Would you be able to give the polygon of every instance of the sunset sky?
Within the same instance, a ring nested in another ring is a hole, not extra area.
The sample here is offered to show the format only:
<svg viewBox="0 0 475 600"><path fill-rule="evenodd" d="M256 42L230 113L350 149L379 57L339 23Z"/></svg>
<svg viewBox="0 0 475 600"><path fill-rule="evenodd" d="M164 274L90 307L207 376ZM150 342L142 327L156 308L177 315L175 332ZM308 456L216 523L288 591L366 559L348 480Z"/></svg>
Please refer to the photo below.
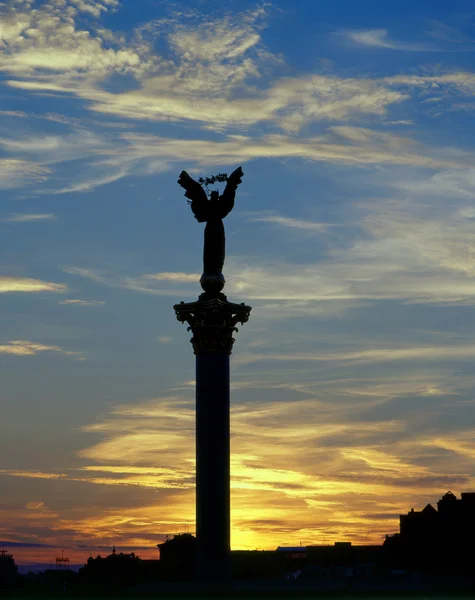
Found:
<svg viewBox="0 0 475 600"><path fill-rule="evenodd" d="M74 563L112 547L152 557L164 536L194 529L194 362L189 332L174 318L173 304L198 298L203 226L195 221L176 179L183 168L196 177L244 168L234 210L226 219L227 257L224 269L228 299L253 305L251 320L237 333L232 360L232 548L254 549L296 544L381 543L385 534L398 531L398 514L436 502L444 492L475 491L475 204L475 8L472 0L301 0L268 2L201 0L5 0L0 3L0 249L0 384L0 538L19 563L53 560L61 545Z"/></svg>

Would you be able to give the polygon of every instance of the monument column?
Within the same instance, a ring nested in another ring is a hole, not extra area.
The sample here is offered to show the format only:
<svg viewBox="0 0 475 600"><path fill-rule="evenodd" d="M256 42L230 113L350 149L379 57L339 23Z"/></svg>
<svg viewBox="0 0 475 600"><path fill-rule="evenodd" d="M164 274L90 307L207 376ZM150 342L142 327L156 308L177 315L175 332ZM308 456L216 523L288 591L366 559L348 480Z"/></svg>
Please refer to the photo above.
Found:
<svg viewBox="0 0 475 600"><path fill-rule="evenodd" d="M243 171L239 166L229 177L223 173L205 179L193 180L186 171L182 171L178 180L179 185L184 188L193 213L198 222L205 222L203 257L203 273L199 282L204 291L196 302L176 304L174 308L178 321L188 323L193 335L191 340L196 360L196 577L203 583L219 585L230 579L230 360L237 323L243 324L248 321L251 307L229 302L222 291L225 281L222 271L225 258L225 233L223 220L233 209L236 190L242 181ZM216 190L209 192L207 185L226 181L226 186L222 194Z"/></svg>
<svg viewBox="0 0 475 600"><path fill-rule="evenodd" d="M202 582L215 583L223 582L230 579L230 359L237 323L246 323L252 307L229 302L224 294L205 293L199 297L198 302L186 303L182 302L174 306L178 320L188 323L193 335L191 341L196 358L196 536L197 540L196 569L197 578Z"/></svg>

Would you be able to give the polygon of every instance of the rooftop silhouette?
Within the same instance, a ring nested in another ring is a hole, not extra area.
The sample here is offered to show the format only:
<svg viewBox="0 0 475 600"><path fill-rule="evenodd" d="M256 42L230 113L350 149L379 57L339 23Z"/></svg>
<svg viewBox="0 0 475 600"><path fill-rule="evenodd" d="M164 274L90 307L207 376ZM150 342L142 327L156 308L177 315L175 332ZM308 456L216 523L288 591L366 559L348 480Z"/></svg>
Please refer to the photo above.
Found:
<svg viewBox="0 0 475 600"><path fill-rule="evenodd" d="M421 511L415 511L413 507L406 515L400 515L400 531L393 535L387 535L383 545L391 557L409 566L420 566L447 569L466 569L472 560L471 553L467 551L467 541L473 541L475 533L475 493L463 492L459 500L452 492L448 490L437 503L437 509L428 503Z"/></svg>

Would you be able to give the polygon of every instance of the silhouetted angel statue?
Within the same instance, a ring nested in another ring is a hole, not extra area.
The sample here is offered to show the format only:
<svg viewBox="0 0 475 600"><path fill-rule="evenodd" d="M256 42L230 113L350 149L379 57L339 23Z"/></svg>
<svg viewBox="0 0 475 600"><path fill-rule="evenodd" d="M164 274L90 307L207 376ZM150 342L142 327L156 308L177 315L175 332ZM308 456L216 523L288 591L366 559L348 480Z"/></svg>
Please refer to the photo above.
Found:
<svg viewBox="0 0 475 600"><path fill-rule="evenodd" d="M242 168L238 167L227 179L227 183L224 191L220 196L218 191L212 191L209 200L205 191L199 183L189 176L186 171L182 171L177 182L186 190L185 195L198 222L206 222L204 234L204 248L203 255L204 271L201 279L202 283L206 278L220 280L224 283L222 272L225 256L225 232L222 219L233 209L236 190L243 176Z"/></svg>

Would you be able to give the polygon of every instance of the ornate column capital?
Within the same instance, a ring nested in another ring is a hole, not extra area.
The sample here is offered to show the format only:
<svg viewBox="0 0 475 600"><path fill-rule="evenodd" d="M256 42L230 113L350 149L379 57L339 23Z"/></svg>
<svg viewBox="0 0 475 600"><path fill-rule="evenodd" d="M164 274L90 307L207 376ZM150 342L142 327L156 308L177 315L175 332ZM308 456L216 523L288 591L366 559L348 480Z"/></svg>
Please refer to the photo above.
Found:
<svg viewBox="0 0 475 600"><path fill-rule="evenodd" d="M223 293L218 296L210 297L206 294L202 294L198 301L189 303L182 302L173 306L177 319L182 323L187 322L189 326L187 330L193 333L191 341L195 355L202 354L231 354L234 341L233 334L237 330L236 323L244 324L248 321L252 308L243 303L239 304L229 302Z"/></svg>

